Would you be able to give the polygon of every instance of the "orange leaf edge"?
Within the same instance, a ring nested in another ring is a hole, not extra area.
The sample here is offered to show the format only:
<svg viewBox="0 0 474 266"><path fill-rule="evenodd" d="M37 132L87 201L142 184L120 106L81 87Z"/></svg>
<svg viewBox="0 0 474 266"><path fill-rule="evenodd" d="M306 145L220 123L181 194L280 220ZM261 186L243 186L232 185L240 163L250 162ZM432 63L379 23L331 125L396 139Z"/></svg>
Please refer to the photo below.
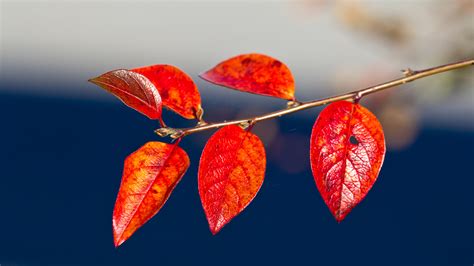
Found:
<svg viewBox="0 0 474 266"><path fill-rule="evenodd" d="M127 223L127 224L124 228L119 237L116 237L115 232L115 228L113 228L114 244L115 248L117 248L121 245L127 240L141 227L157 214L166 203L174 189L178 185L189 168L190 162L189 158L186 152L182 149L181 149L185 156L186 166L184 170L172 187L168 191L162 203L152 216L151 214L149 219L145 221L137 228L127 237L123 239L123 235L139 208L146 196L145 194L141 200L140 204L135 209L131 219ZM164 166L169 159L170 159L172 155L176 150L176 148L180 148L178 145L180 141L180 139L173 144L173 149L167 154L169 154L165 160ZM125 161L144 147L154 142L152 141L147 143L131 154L125 159ZM149 193L148 192L156 181L156 178L160 175L162 168L156 176L154 181L150 183L146 193ZM122 183L118 191L120 192L122 188ZM115 207L114 212L115 214Z"/></svg>

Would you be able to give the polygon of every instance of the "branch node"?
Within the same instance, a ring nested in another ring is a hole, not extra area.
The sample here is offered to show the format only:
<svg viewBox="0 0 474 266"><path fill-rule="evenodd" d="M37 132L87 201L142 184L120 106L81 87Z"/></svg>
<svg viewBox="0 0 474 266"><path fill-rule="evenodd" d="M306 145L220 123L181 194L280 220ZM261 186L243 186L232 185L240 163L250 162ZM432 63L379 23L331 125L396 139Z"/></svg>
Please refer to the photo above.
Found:
<svg viewBox="0 0 474 266"><path fill-rule="evenodd" d="M175 133L171 134L170 137L174 139L176 139L181 137L185 134L184 133L182 130L176 130Z"/></svg>
<svg viewBox="0 0 474 266"><path fill-rule="evenodd" d="M354 94L353 98L353 102L356 104L358 104L361 99L363 96L363 95L362 91L358 91L358 92Z"/></svg>
<svg viewBox="0 0 474 266"><path fill-rule="evenodd" d="M255 118L252 119L247 122L249 123L249 127L250 127L254 126L257 122L257 119Z"/></svg>
<svg viewBox="0 0 474 266"><path fill-rule="evenodd" d="M242 122L238 125L243 129L245 129L249 127L250 125L250 121L252 120L248 120L243 122Z"/></svg>
<svg viewBox="0 0 474 266"><path fill-rule="evenodd" d="M249 119L240 123L240 124L238 125L244 129L250 130L256 123L257 122L256 118L252 118L254 119Z"/></svg>
<svg viewBox="0 0 474 266"><path fill-rule="evenodd" d="M245 130L250 131L256 123L257 122L256 118L252 118L254 119L250 119L242 123L241 124Z"/></svg>
<svg viewBox="0 0 474 266"><path fill-rule="evenodd" d="M409 68L405 69L400 71L405 75L403 76L408 77L414 75L418 73L418 71L415 71Z"/></svg>
<svg viewBox="0 0 474 266"><path fill-rule="evenodd" d="M163 137L169 136L174 139L181 137L184 133L183 130L179 129L170 128L166 127L167 128L161 128L157 129L154 131L158 136Z"/></svg>
<svg viewBox="0 0 474 266"><path fill-rule="evenodd" d="M294 100L292 101L288 101L287 104L287 108L291 108L296 107L302 104L301 102Z"/></svg>

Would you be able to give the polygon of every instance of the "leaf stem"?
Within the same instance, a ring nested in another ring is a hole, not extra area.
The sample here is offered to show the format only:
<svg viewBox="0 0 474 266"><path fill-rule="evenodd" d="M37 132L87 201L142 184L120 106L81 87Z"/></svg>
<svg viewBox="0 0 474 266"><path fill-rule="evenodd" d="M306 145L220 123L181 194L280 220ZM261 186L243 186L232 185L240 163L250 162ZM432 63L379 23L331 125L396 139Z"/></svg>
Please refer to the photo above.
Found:
<svg viewBox="0 0 474 266"><path fill-rule="evenodd" d="M338 101L351 99L357 102L364 96L397 86L419 79L429 76L469 66L474 65L474 59L462 61L448 64L417 71L412 70L409 68L405 70L402 70L404 77L386 82L373 86L362 89L331 97L305 102L296 102L294 101L287 105L287 108L272 112L263 115L250 118L228 121L212 123L198 123L195 127L178 129L170 128L166 127L155 130L155 133L162 137L170 135L171 138L178 138L202 131L223 127L229 125L234 125L238 124L243 125L252 125L260 121L276 118L285 115L327 104Z"/></svg>

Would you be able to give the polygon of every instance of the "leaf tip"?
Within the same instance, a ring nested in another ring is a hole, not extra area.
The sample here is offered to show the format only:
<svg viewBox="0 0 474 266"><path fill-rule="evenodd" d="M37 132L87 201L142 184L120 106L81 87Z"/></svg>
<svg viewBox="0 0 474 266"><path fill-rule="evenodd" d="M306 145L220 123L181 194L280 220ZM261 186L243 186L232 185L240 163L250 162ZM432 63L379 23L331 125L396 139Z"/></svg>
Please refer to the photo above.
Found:
<svg viewBox="0 0 474 266"><path fill-rule="evenodd" d="M227 220L221 215L217 216L210 215L206 213L206 216L208 223L210 231L212 234L214 236L220 232L224 226L225 226L233 219Z"/></svg>
<svg viewBox="0 0 474 266"><path fill-rule="evenodd" d="M114 247L117 248L121 245L127 240L123 238L123 232L120 232L115 226L115 222L113 225L113 235Z"/></svg>
<svg viewBox="0 0 474 266"><path fill-rule="evenodd" d="M125 240L125 239L122 238L120 233L115 230L115 229L114 227L113 233L113 237L114 247L117 248L121 245L122 245Z"/></svg>
<svg viewBox="0 0 474 266"><path fill-rule="evenodd" d="M223 225L222 226L214 225L216 226L211 226L209 227L211 232L213 236L217 235L220 231L222 229Z"/></svg>
<svg viewBox="0 0 474 266"><path fill-rule="evenodd" d="M124 239L117 239L119 240L114 239L114 246L117 250L126 240Z"/></svg>
<svg viewBox="0 0 474 266"><path fill-rule="evenodd" d="M198 77L204 80L209 82L214 83L211 79L210 80L209 74L211 70L206 70L208 71L205 71L201 73L198 74Z"/></svg>
<svg viewBox="0 0 474 266"><path fill-rule="evenodd" d="M336 212L332 212L333 216L335 219L337 223L341 223L346 217L349 212L345 212L337 211Z"/></svg>
<svg viewBox="0 0 474 266"><path fill-rule="evenodd" d="M95 84L97 84L97 81L98 77L93 77L95 78L91 78L87 80L89 82Z"/></svg>

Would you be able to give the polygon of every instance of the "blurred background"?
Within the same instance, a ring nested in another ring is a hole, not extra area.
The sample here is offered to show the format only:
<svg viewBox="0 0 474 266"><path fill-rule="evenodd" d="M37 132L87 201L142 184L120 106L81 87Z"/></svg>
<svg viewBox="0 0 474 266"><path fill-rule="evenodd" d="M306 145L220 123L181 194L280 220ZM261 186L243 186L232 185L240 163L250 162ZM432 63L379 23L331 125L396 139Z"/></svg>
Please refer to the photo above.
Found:
<svg viewBox="0 0 474 266"><path fill-rule="evenodd" d="M200 89L206 120L217 121L248 117L283 108L286 103L282 100L242 93L212 85L199 79L197 75L223 60L238 54L253 52L268 54L286 63L296 78L296 98L301 101L329 96L369 86L400 77L402 68L421 69L474 57L474 0L270 1L43 1L0 0L0 170L0 264L134 264L186 265L193 264L222 265L252 264L389 265L473 265L474 209L472 205L474 130L474 82L473 67L430 77L364 98L362 102L378 116L385 130L388 152L378 180L364 201L339 225L335 222L318 193L309 168L309 138L314 121L320 109L309 110L256 125L254 130L265 142L268 160L265 184L251 205L216 236L210 235L197 191L197 169L200 153L211 132L193 135L182 141L191 158L191 167L162 210L118 250L113 247L111 217L125 157L148 141L160 139L152 132L158 126L86 80L110 70L165 63L177 66L192 76ZM194 124L167 111L165 121L176 128Z"/></svg>

